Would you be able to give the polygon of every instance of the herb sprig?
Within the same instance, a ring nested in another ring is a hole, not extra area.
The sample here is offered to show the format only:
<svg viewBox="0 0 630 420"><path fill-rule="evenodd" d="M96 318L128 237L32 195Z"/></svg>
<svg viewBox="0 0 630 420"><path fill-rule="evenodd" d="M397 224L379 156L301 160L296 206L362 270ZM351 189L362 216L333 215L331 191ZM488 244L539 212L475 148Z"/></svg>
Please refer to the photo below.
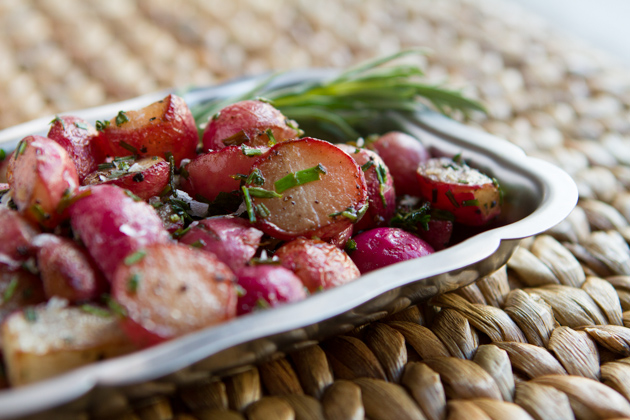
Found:
<svg viewBox="0 0 630 420"><path fill-rule="evenodd" d="M251 90L238 97L214 101L199 105L192 110L198 125L204 124L224 106L242 100L263 97L282 112L288 118L297 121L301 124L315 123L321 128L341 135L343 141L355 140L361 136L355 127L361 122L372 120L387 111L415 112L424 109L429 105L446 115L451 116L460 112L465 118L475 111L485 112L484 107L478 102L463 96L461 92L422 82L423 72L418 66L392 63L399 58L412 55L423 55L427 52L422 49L410 49L372 60L351 68L328 80L306 82L282 88L274 88L269 85L278 75L272 75Z"/></svg>

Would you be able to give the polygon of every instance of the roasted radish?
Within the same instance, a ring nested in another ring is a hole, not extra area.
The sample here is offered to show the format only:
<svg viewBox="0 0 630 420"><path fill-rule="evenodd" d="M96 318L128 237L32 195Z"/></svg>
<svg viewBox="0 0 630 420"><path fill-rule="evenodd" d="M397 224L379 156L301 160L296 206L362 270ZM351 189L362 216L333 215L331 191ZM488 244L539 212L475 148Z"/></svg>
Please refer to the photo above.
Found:
<svg viewBox="0 0 630 420"><path fill-rule="evenodd" d="M105 163L98 165L99 169L86 177L84 181L84 185L109 184L114 185L128 190L137 196L145 200L158 195L169 185L170 171L170 164L158 156L136 159L132 156L114 158L111 162Z"/></svg>
<svg viewBox="0 0 630 420"><path fill-rule="evenodd" d="M47 301L42 285L42 283L38 276L22 268L14 269L10 269L0 263L0 323L10 314L27 306L34 305ZM0 335L0 346L2 346L2 341Z"/></svg>
<svg viewBox="0 0 630 420"><path fill-rule="evenodd" d="M395 200L396 196L393 183L393 179L388 168L378 154L369 150L344 144L340 144L337 146L350 155L362 169L366 182L368 193L368 202L369 206L365 215L354 227L355 231L363 230L381 226L385 226L393 215L395 210Z"/></svg>
<svg viewBox="0 0 630 420"><path fill-rule="evenodd" d="M37 261L45 293L48 298L55 296L65 299L71 302L78 302L99 298L108 288L107 282L93 260L89 255L86 250L70 239L48 234L41 234L34 239L33 245L37 247Z"/></svg>
<svg viewBox="0 0 630 420"><path fill-rule="evenodd" d="M268 103L256 100L247 100L230 105L222 109L210 119L203 135L203 142L204 150L218 150L229 146L245 144L249 146L269 146L275 143L299 137L299 133L295 122L287 120L282 113Z"/></svg>
<svg viewBox="0 0 630 420"><path fill-rule="evenodd" d="M108 185L100 185L86 188L69 208L71 223L73 230L81 239L90 254L105 275L107 279L111 280L118 265L122 264L126 257L142 248L154 243L163 243L168 241L168 234L164 228L160 219L151 206L141 201L137 201L121 188Z"/></svg>
<svg viewBox="0 0 630 420"><path fill-rule="evenodd" d="M7 175L12 192L13 200L19 211L31 220L39 223L47 227L54 227L61 221L64 216L59 208L62 199L69 196L79 185L77 173L74 163L64 148L54 141L43 136L28 136L19 142L16 151L11 159Z"/></svg>
<svg viewBox="0 0 630 420"><path fill-rule="evenodd" d="M306 293L300 280L292 271L280 266L263 264L259 265L242 267L237 273L238 292L239 294L237 304L237 314L240 315L251 312L257 309L264 309L277 306L284 303L293 302L302 300L306 297Z"/></svg>
<svg viewBox="0 0 630 420"><path fill-rule="evenodd" d="M88 304L78 307L66 307L60 299L54 299L45 304L27 308L13 314L3 323L0 331L4 349L4 358L11 385L16 386L33 383L100 360L128 353L135 349L119 326L117 318L108 309L94 305Z"/></svg>
<svg viewBox="0 0 630 420"><path fill-rule="evenodd" d="M400 132L390 132L380 137L376 142L374 142L371 146L379 155L390 170L397 194L419 195L416 172L418 165L427 161L430 157L429 153L425 147L415 138L407 134Z"/></svg>
<svg viewBox="0 0 630 420"><path fill-rule="evenodd" d="M182 98L174 95L170 95L162 100L154 103L138 111L120 111L118 115L110 121L98 122L96 128L102 132L97 143L103 156L117 157L132 154L140 156L156 156L165 157L167 153L171 153L177 165L185 158L191 158L195 157L198 140L198 135L194 119L188 107Z"/></svg>
<svg viewBox="0 0 630 420"><path fill-rule="evenodd" d="M188 232L181 238L180 242L214 254L218 259L235 271L241 268L255 255L263 233L249 224L246 220L230 216L222 216L206 219L192 223Z"/></svg>
<svg viewBox="0 0 630 420"><path fill-rule="evenodd" d="M414 235L399 228L375 228L361 233L353 238L356 245L350 255L352 259L362 274L399 262L428 255L434 252L433 248L426 242Z"/></svg>
<svg viewBox="0 0 630 420"><path fill-rule="evenodd" d="M420 195L426 200L430 202L432 207L452 213L456 222L472 226L484 225L498 216L501 210L502 194L497 182L476 169L470 167L464 163L457 162L449 158L434 158L417 168L417 176L420 187Z"/></svg>
<svg viewBox="0 0 630 420"><path fill-rule="evenodd" d="M211 254L175 244L154 244L139 251L135 259L121 264L116 272L112 286L112 296L124 308L126 315L122 325L132 340L142 346L147 346L203 328L233 318L236 313L236 293L234 289L235 276L228 267Z"/></svg>
<svg viewBox="0 0 630 420"><path fill-rule="evenodd" d="M242 189L249 217L262 231L278 239L288 240L299 236L314 237L326 240L336 237L361 218L367 209L367 188L362 171L351 157L332 144L324 141L311 138L297 139L276 144L252 166L252 178Z"/></svg>
<svg viewBox="0 0 630 420"><path fill-rule="evenodd" d="M103 159L96 148L95 143L99 133L93 126L86 121L77 117L69 116L61 116L54 119L51 123L51 127L48 133L47 137L53 140L63 147L75 164L80 183L86 176L96 170L98 165Z"/></svg>
<svg viewBox="0 0 630 420"><path fill-rule="evenodd" d="M34 254L34 248L32 244L32 240L39 232L38 228L15 211L4 207L0 207L0 238L3 238L0 242L0 264L13 265L25 260Z"/></svg>
<svg viewBox="0 0 630 420"><path fill-rule="evenodd" d="M299 238L283 245L276 251L275 255L280 261L282 265L295 273L310 292L314 292L338 286L352 281L360 276L359 269L344 251L331 244L318 240Z"/></svg>
<svg viewBox="0 0 630 420"><path fill-rule="evenodd" d="M241 184L240 175L248 175L254 162L266 149L249 148L242 146L232 146L201 155L192 160L185 168L185 173L181 181L181 188L194 198L198 198L208 202L214 201L221 192L228 193L238 190Z"/></svg>

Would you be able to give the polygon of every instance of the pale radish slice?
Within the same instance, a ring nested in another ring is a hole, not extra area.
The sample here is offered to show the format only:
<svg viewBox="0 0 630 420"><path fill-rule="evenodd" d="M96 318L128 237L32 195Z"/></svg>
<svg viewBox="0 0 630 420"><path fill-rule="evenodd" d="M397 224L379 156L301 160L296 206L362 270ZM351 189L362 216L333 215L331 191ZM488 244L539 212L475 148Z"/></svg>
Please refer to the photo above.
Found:
<svg viewBox="0 0 630 420"><path fill-rule="evenodd" d="M417 176L420 187L420 194L425 200L430 201L432 208L448 211L453 214L455 221L466 225L475 226L483 225L489 222L500 214L502 201L501 191L496 180L489 177L477 170L463 163L457 162L449 158L433 158L417 168Z"/></svg>
<svg viewBox="0 0 630 420"><path fill-rule="evenodd" d="M237 295L234 289L235 276L230 269L212 254L196 250L177 244L154 244L138 252L137 257L120 265L116 272L112 286L112 296L124 308L126 315L122 325L132 340L142 346L152 345L229 319L235 316Z"/></svg>
<svg viewBox="0 0 630 420"><path fill-rule="evenodd" d="M106 184L115 185L128 190L137 196L145 200L158 195L168 186L170 174L170 164L158 156L136 159L132 156L125 157L115 158L110 162L99 165L99 170L88 175L84 181L84 185L89 185Z"/></svg>
<svg viewBox="0 0 630 420"><path fill-rule="evenodd" d="M243 189L250 219L264 232L279 239L287 240L300 236L309 237L317 237L323 240L335 238L362 217L367 208L367 189L364 176L360 168L350 156L334 145L326 141L309 138L278 143L252 165L252 173L258 173L256 179L246 185Z"/></svg>

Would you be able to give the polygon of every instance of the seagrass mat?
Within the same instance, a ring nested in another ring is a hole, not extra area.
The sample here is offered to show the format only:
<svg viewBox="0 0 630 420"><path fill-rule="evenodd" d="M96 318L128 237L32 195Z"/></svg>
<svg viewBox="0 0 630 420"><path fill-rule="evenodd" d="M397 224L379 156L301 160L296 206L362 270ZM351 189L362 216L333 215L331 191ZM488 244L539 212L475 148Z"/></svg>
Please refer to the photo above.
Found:
<svg viewBox="0 0 630 420"><path fill-rule="evenodd" d="M580 203L567 220L545 234L525 240L505 268L469 286L316 345L234 373L182 388L164 381L145 384L129 392L114 394L77 418L114 419L476 419L599 419L630 418L630 74L612 58L558 33L546 23L500 0L346 0L342 1L222 0L108 0L0 0L0 129L47 114L103 104L168 87L211 84L229 78L266 71L315 66L341 67L411 46L427 46L434 52L420 62L430 80L461 88L487 105L490 115L468 122L517 144L529 154L554 162L573 176L579 187Z"/></svg>

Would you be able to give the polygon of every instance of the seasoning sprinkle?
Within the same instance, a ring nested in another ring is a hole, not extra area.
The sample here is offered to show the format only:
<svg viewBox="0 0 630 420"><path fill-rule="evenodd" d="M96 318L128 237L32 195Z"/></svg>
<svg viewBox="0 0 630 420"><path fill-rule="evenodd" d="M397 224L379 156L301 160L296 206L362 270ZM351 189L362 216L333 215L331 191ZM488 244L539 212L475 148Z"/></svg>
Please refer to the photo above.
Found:
<svg viewBox="0 0 630 420"><path fill-rule="evenodd" d="M125 123L129 121L129 119L124 111L119 111L119 112L115 119L116 125L116 126L120 126Z"/></svg>
<svg viewBox="0 0 630 420"><path fill-rule="evenodd" d="M5 303L11 299L15 293L16 290L18 285L18 276L13 276L3 293L3 298L2 302Z"/></svg>
<svg viewBox="0 0 630 420"><path fill-rule="evenodd" d="M307 183L320 180L320 174L327 174L327 170L320 162L317 166L291 173L280 179L275 182L274 185L276 192L281 193L293 187L306 184Z"/></svg>
<svg viewBox="0 0 630 420"><path fill-rule="evenodd" d="M142 260L146 255L146 251L144 250L139 250L127 256L124 260L124 264L128 266L136 263Z"/></svg>
<svg viewBox="0 0 630 420"><path fill-rule="evenodd" d="M80 309L86 312L97 316L106 318L107 317L111 317L112 313L109 311L103 308L90 304L84 304L80 306Z"/></svg>
<svg viewBox="0 0 630 420"><path fill-rule="evenodd" d="M129 279L127 283L127 290L132 293L136 293L139 287L140 279L140 277L138 273L134 273Z"/></svg>

